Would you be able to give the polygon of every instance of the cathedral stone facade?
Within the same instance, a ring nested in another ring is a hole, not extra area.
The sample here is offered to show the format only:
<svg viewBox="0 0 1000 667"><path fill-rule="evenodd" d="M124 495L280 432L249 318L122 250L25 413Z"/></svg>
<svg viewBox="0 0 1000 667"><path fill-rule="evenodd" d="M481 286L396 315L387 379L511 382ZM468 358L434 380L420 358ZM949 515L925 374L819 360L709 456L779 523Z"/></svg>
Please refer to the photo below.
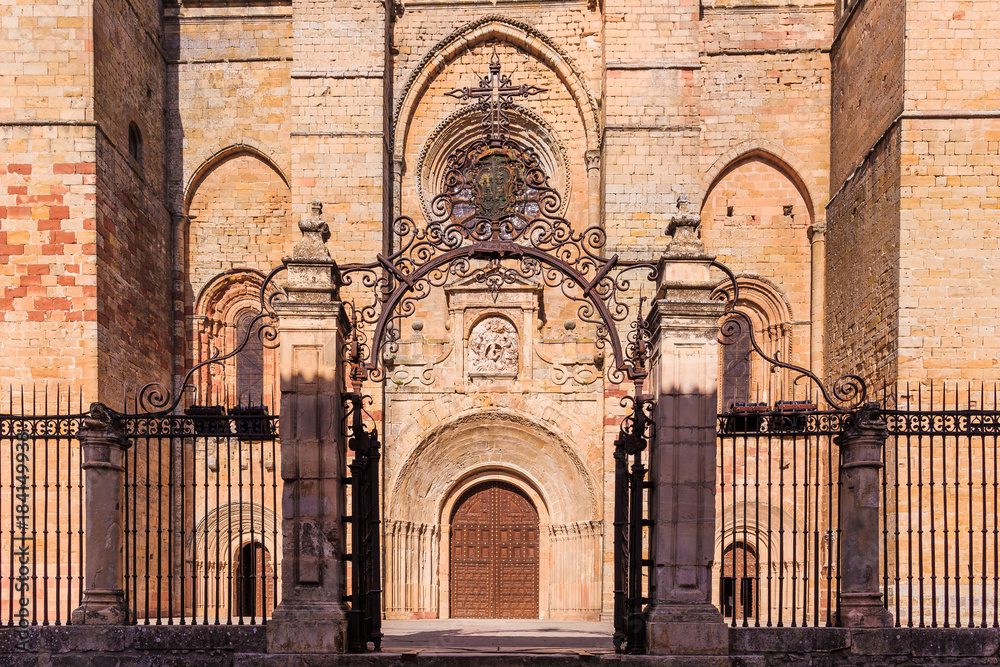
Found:
<svg viewBox="0 0 1000 667"><path fill-rule="evenodd" d="M332 234L326 245L337 263L367 262L393 250L392 220L432 218L435 196L447 187L447 158L482 131L478 117L456 92L478 84L497 62L513 84L535 87L509 110L509 134L535 152L550 183L561 195L558 213L578 229L603 228L608 256L655 260L663 254L671 217L698 213L704 248L739 274L740 300L766 353L828 376L858 371L874 386L939 379L990 381L1000 378L993 311L999 302L1000 264L993 260L1000 234L1000 104L996 92L1000 3L993 0L256 0L59 0L20 0L0 9L0 219L0 384L67 383L114 407L147 382L176 382L190 366L233 348L250 332L265 275L289 254L315 201ZM384 609L390 619L513 614L555 619L606 620L611 612L612 451L627 389L611 382L595 330L547 285L525 279L494 288L482 280L454 280L429 294L397 331L375 409L385 437L383 484ZM280 387L278 352L263 344L196 378L199 395L276 406ZM774 402L794 393L795 378L723 351L718 360L722 403ZM506 565L475 557L500 530L517 535Z"/></svg>

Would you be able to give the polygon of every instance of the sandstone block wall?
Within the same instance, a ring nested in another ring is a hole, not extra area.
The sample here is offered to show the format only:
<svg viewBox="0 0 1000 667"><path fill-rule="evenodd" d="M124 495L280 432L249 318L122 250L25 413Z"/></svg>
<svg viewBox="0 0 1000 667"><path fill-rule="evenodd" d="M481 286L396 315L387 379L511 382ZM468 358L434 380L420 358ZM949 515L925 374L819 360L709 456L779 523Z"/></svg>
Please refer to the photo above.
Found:
<svg viewBox="0 0 1000 667"><path fill-rule="evenodd" d="M992 287L997 269L988 258L996 243L997 125L1000 112L990 82L997 76L987 65L997 54L990 36L1000 16L1000 5L994 2L925 2L887 3L874 0L855 4L841 13L832 54L834 73L829 256L831 277L854 266L864 288L860 296L834 278L828 282L827 339L844 341L839 352L830 346L830 371L861 370L875 382L951 380L997 380L998 362L990 325L974 314L989 310L995 298ZM867 238L863 261L858 262L857 247Z"/></svg>
<svg viewBox="0 0 1000 667"><path fill-rule="evenodd" d="M0 209L0 384L43 382L58 379L83 385L90 396L96 395L97 371L96 133L94 129L92 19L88 1L55 3L7 3L0 11L0 47L3 51L0 82Z"/></svg>

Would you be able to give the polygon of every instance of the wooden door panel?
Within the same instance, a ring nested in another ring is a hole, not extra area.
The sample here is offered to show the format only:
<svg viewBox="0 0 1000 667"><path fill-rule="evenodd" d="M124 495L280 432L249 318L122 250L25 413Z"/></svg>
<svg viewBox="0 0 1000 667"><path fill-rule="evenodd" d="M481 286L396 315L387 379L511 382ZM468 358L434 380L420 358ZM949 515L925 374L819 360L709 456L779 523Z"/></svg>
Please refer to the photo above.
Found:
<svg viewBox="0 0 1000 667"><path fill-rule="evenodd" d="M459 618L538 618L539 524L537 512L529 499L513 486L498 482L490 482L475 487L462 498L453 514L451 536L451 616Z"/></svg>

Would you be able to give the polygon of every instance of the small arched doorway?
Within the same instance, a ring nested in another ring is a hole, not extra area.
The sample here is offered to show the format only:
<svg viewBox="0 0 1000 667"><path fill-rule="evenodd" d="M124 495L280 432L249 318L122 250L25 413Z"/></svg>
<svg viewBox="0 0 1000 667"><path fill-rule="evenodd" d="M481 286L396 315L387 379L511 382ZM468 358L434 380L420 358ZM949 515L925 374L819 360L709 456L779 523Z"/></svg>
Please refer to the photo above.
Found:
<svg viewBox="0 0 1000 667"><path fill-rule="evenodd" d="M742 543L734 543L727 548L723 555L720 587L723 617L740 619L757 617L758 595L758 567L756 553L752 548Z"/></svg>
<svg viewBox="0 0 1000 667"><path fill-rule="evenodd" d="M539 618L539 519L538 512L531 500L513 485L498 481L488 481L473 487L457 503L451 519L450 570L450 611L453 618Z"/></svg>
<svg viewBox="0 0 1000 667"><path fill-rule="evenodd" d="M248 542L238 549L235 567L234 607L235 615L241 617L263 617L273 611L273 585L274 579L269 550L259 542Z"/></svg>

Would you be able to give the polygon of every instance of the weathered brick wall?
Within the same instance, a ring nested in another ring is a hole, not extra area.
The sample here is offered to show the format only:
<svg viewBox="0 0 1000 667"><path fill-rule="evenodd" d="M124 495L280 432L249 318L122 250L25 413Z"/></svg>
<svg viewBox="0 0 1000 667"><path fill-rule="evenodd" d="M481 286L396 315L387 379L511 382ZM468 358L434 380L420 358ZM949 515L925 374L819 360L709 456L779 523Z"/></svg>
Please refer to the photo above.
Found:
<svg viewBox="0 0 1000 667"><path fill-rule="evenodd" d="M370 0L351 2L344 0L294 0L292 30L294 63L291 86L292 150L292 212L296 219L309 214L310 201L323 201L327 206L325 218L331 222L331 245L339 262L368 261L382 249L385 166L384 88L387 14L383 3Z"/></svg>
<svg viewBox="0 0 1000 667"><path fill-rule="evenodd" d="M168 105L166 112L170 155L167 166L167 202L175 217L174 272L175 373L180 374L205 356L196 344L199 320L206 312L195 312L197 298L208 283L224 272L237 268L268 272L292 246L298 233L290 219L289 175L291 154L288 136L291 129L290 102L291 19L287 2L278 2L270 5L167 7L164 20ZM247 290L244 305L254 306L253 290Z"/></svg>
<svg viewBox="0 0 1000 667"><path fill-rule="evenodd" d="M858 4L853 12L839 21L831 52L832 72L830 193L834 196L903 109L904 9L906 3L895 0L867 0Z"/></svg>
<svg viewBox="0 0 1000 667"><path fill-rule="evenodd" d="M995 66L1000 53L1000 46L995 37L1000 26L1000 3L996 0L906 0L905 97L907 111L941 112L963 110L997 112L997 88L1000 83L1000 75Z"/></svg>
<svg viewBox="0 0 1000 667"><path fill-rule="evenodd" d="M1000 119L907 120L902 126L900 194L899 319L898 367L900 380L995 381L1000 378L1000 345L991 313L1000 299L1000 264L995 260L1000 237Z"/></svg>
<svg viewBox="0 0 1000 667"><path fill-rule="evenodd" d="M160 18L157 3L94 1L95 96L95 116L99 129L97 140L97 179L99 370L102 399L117 402L123 390L131 392L151 381L165 381L168 377L171 347L169 248L170 217L163 203L165 134L163 124L164 88L164 65L160 51ZM142 163L129 157L129 124L134 122L142 136Z"/></svg>
<svg viewBox="0 0 1000 667"><path fill-rule="evenodd" d="M900 295L899 374L902 380L1000 380L1000 350L990 320L982 315L995 308L1000 267L995 258L998 239L997 221L1000 204L1000 105L996 92L999 75L995 67L1000 51L995 35L1000 23L1000 1L947 1L909 0L906 10L905 114L902 122Z"/></svg>
<svg viewBox="0 0 1000 667"><path fill-rule="evenodd" d="M199 186L188 210L189 218L187 272L184 288L190 300L200 294L208 282L223 272L236 268L249 268L264 272L279 264L283 255L288 253L298 231L289 214L289 195L287 185L272 168L253 156L241 155L221 162Z"/></svg>
<svg viewBox="0 0 1000 667"><path fill-rule="evenodd" d="M97 373L96 233L95 228L95 131L93 124L91 17L89 1L52 3L6 3L0 10L0 49L4 58L0 70L0 229L0 385L56 381L71 382L85 389L89 398L96 397Z"/></svg>
<svg viewBox="0 0 1000 667"><path fill-rule="evenodd" d="M826 313L827 375L858 371L874 384L895 380L898 329L899 185L899 132L894 123L902 110L904 30L904 3L869 0L840 16L831 54L832 70L830 200L827 206L828 220Z"/></svg>
<svg viewBox="0 0 1000 667"><path fill-rule="evenodd" d="M701 25L703 82L700 112L703 118L701 169L712 178L740 153L759 148L776 154L802 182L814 222L824 220L823 204L828 187L830 124L830 64L828 55L832 34L833 15L828 4L819 2L799 3L795 6L746 0L739 2L704 2Z"/></svg>
<svg viewBox="0 0 1000 667"><path fill-rule="evenodd" d="M681 2L640 2L620 0L605 3L605 57L606 65L604 102L604 220L609 233L609 249L616 252L626 251L647 257L660 255L664 245L664 232L668 219L675 211L678 198L685 195L691 203L698 201L699 159L699 99L702 84L699 57L699 3L688 0Z"/></svg>
<svg viewBox="0 0 1000 667"><path fill-rule="evenodd" d="M788 304L784 321L769 321L764 326L788 328L780 333L776 330L757 332L758 339L772 355L776 350L781 357L794 363L809 365L809 330L807 325L810 311L810 246L806 231L812 218L800 188L772 163L761 157L751 157L734 165L722 175L708 195L702 210L702 237L706 245L723 262L740 273L763 279L776 300ZM742 297L752 301L763 310L769 305L745 289ZM766 382L771 374L763 369L755 375L757 380ZM789 345L775 346L775 339L787 337ZM764 400L779 396L760 396Z"/></svg>
<svg viewBox="0 0 1000 667"><path fill-rule="evenodd" d="M826 366L828 377L850 372L859 373L874 386L891 381L896 377L899 322L899 269L900 231L899 227L900 137L898 125L880 142L855 176L828 205L826 336L828 342Z"/></svg>

